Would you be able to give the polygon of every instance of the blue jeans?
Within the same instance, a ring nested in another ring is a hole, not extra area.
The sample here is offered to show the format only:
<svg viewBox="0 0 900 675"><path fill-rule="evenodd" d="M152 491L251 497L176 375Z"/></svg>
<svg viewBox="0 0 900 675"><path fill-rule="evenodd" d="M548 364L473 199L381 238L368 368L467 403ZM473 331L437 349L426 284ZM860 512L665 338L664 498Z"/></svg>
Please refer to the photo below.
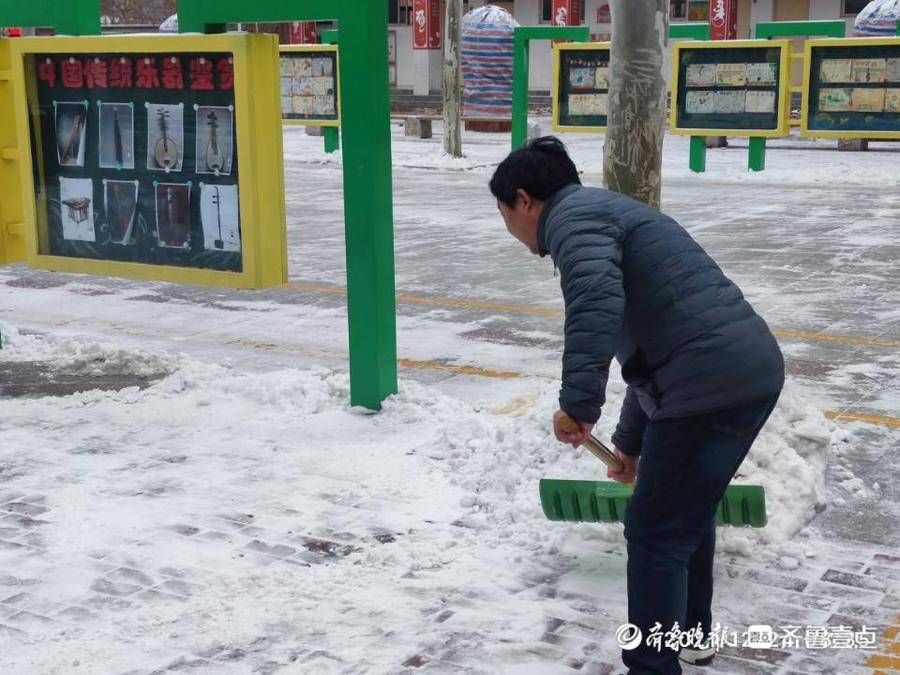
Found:
<svg viewBox="0 0 900 675"><path fill-rule="evenodd" d="M644 433L637 483L624 520L628 554L627 573L629 622L639 627L645 638L637 649L621 652L630 675L676 675L682 672L677 652L664 646L661 651L646 644L646 637L658 622L664 635L676 621L684 631L699 625L708 636L711 626L711 605L713 593L713 562L715 550L715 510L729 484L777 402L776 396L710 414L648 422Z"/></svg>

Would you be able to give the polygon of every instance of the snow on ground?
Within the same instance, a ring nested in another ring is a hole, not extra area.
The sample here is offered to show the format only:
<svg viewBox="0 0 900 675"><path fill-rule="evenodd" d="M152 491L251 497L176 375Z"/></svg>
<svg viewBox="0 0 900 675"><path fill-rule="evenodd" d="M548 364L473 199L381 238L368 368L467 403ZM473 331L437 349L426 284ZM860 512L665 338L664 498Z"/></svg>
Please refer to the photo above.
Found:
<svg viewBox="0 0 900 675"><path fill-rule="evenodd" d="M843 185L877 186L885 190L900 186L900 173L897 169L900 151L896 143L871 143L870 148L879 152L835 152L836 141L805 139L797 136L767 141L766 171L752 172L747 170L748 148L746 139L729 139L730 148L707 150L707 171L699 174L691 171L687 163L689 137L667 134L664 141L663 164L663 180L687 180L706 185L736 182L753 185L818 185L832 181L839 175ZM434 139L407 138L403 134L402 124L392 122L392 157L394 167L419 169L466 170L489 174L509 151L509 134L464 134L463 157L454 158L444 154L441 143L442 122L434 122ZM592 176L602 174L604 137L596 134L554 133L549 118L539 117L530 120L540 128L541 135L556 135L564 140L579 170ZM285 127L284 151L285 161L341 165L341 153L325 154L321 137L307 136L302 127Z"/></svg>
<svg viewBox="0 0 900 675"><path fill-rule="evenodd" d="M469 636L455 646L486 672L515 672L528 661L527 648L542 627L541 612L526 582L559 567L559 552L569 537L583 532L590 548L621 540L621 526L583 526L547 522L541 513L536 486L541 477L602 477L606 470L588 454L576 453L552 440L547 422L556 406L556 383L544 382L534 403L504 415L407 380L376 416L348 407L348 376L323 368L252 374L175 355L24 334L4 322L1 361L42 360L57 368L169 373L146 390L90 391L70 396L0 400L0 462L5 488L26 495L43 494L39 543L46 552L4 567L24 587L39 578L31 603L65 606L82 615L77 627L49 625L9 644L3 658L13 672L64 673L76 662L104 665L106 672L154 666L175 650L200 653L225 645L251 645L264 633L270 655L290 660L289 650L318 649L323 657L304 661L304 672L389 672L424 644L446 640L447 625L423 625L423 618L453 605L453 634ZM770 558L805 525L821 504L829 435L818 412L788 391L745 465L745 480L766 485L771 519L767 529L726 532L723 550ZM90 591L107 591L127 605L138 588L147 601L122 612L103 612ZM611 384L610 405L617 409L624 391L621 382ZM787 488L785 476L799 477L803 489ZM211 547L209 543L232 538L234 547ZM621 598L608 612L622 618ZM608 437L611 422L605 420L599 432ZM605 552L623 553L621 542Z"/></svg>

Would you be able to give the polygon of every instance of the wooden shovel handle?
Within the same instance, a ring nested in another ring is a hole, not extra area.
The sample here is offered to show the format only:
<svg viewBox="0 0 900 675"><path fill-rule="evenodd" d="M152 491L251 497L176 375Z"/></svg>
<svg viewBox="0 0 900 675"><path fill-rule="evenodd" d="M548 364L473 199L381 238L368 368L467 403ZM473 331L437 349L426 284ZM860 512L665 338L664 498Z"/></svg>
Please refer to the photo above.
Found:
<svg viewBox="0 0 900 675"><path fill-rule="evenodd" d="M591 434L583 445L596 457L602 461L615 472L619 473L624 470L624 465L615 454L611 450L595 437ZM564 415L560 420L560 425L565 432L572 433L577 433L581 430L579 424L568 415Z"/></svg>

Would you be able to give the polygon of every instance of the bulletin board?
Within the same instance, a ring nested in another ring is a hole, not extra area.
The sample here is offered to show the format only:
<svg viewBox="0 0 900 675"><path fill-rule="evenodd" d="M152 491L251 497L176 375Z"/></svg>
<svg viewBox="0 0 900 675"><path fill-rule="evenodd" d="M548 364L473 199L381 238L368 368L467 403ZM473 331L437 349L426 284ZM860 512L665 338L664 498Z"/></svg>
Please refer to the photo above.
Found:
<svg viewBox="0 0 900 675"><path fill-rule="evenodd" d="M854 39L807 40L801 120L801 132L804 136L833 138L900 139L900 38L860 38Z"/></svg>
<svg viewBox="0 0 900 675"><path fill-rule="evenodd" d="M781 137L789 135L790 78L790 42L786 40L730 40L726 41L697 41L679 42L674 46L670 117L671 133L694 136Z"/></svg>
<svg viewBox="0 0 900 675"><path fill-rule="evenodd" d="M285 226L280 128L277 115L276 44L274 36L229 35L225 36L162 36L25 38L14 43L14 95L27 101L16 124L27 135L20 147L31 147L30 160L22 163L26 224L30 233L29 264L50 269L240 287L261 287L286 281Z"/></svg>
<svg viewBox="0 0 900 675"><path fill-rule="evenodd" d="M280 51L280 89L282 118L286 123L304 125L340 127L339 58L337 45L303 45L301 46L281 46Z"/></svg>
<svg viewBox="0 0 900 675"><path fill-rule="evenodd" d="M607 126L609 98L610 43L606 42L591 43L562 43L554 45L553 52L554 71L552 97L552 125L555 131L604 132Z"/></svg>

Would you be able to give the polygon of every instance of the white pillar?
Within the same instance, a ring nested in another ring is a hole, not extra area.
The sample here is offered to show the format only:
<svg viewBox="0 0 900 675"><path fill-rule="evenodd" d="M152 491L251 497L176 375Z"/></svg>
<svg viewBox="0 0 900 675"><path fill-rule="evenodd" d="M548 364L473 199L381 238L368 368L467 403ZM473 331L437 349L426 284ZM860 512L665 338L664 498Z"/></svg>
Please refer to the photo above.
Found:
<svg viewBox="0 0 900 675"><path fill-rule="evenodd" d="M441 90L442 67L442 54L440 50L413 49L412 53L413 59L413 94L417 96L423 96Z"/></svg>

